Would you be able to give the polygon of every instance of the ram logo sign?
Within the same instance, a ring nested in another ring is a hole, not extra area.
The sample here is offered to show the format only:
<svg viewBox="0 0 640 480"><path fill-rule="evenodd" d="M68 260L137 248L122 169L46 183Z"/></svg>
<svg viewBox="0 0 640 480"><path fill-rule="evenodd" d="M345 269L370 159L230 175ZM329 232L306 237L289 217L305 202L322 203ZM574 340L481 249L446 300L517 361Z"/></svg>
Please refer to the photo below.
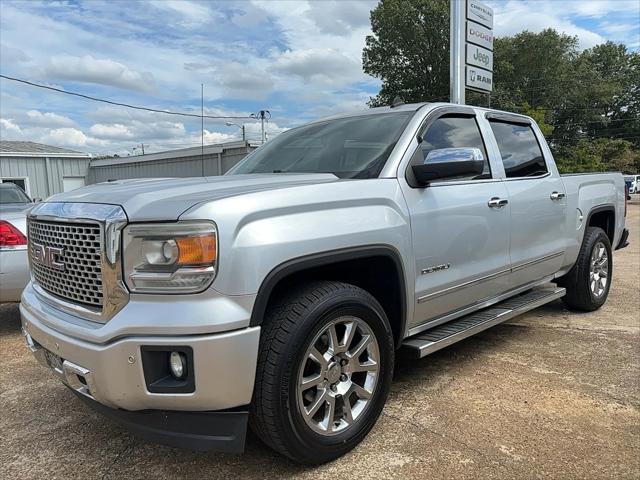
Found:
<svg viewBox="0 0 640 480"><path fill-rule="evenodd" d="M484 91L492 91L492 72L484 70L483 69L470 66L466 66L466 83L467 87L473 88Z"/></svg>
<svg viewBox="0 0 640 480"><path fill-rule="evenodd" d="M32 260L54 270L65 271L65 264L61 259L65 253L63 248L48 246L33 242L32 245Z"/></svg>

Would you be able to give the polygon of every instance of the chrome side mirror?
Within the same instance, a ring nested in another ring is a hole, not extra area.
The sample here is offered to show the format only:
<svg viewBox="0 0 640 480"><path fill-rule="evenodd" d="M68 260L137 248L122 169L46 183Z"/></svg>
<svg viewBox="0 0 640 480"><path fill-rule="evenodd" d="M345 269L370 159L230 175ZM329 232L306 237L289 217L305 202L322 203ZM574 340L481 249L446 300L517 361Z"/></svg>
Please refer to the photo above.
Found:
<svg viewBox="0 0 640 480"><path fill-rule="evenodd" d="M424 186L435 180L467 176L480 175L483 173L485 161L482 152L477 148L443 148L429 151L422 165L414 165L412 169L418 183Z"/></svg>

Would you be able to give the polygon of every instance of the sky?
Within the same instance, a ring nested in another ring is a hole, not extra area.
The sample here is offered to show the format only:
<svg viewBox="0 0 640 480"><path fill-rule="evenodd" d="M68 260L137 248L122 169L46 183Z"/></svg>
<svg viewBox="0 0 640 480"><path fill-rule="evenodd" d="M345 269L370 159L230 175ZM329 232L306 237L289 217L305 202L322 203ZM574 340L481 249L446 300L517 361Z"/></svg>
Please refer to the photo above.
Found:
<svg viewBox="0 0 640 480"><path fill-rule="evenodd" d="M267 126L268 137L312 119L344 111L367 109L366 101L379 91L380 81L362 72L362 50L370 30L369 14L377 0L203 1L188 0L110 1L22 1L0 0L0 73L83 94L151 108L200 114L202 83L204 87L204 115L244 117L265 108L272 114ZM142 142L147 152L201 145L200 120L135 110L97 103L0 79L0 138L4 140L28 140L100 155L139 153ZM640 0L485 0L494 10L496 36L512 35L524 30L537 32L549 27L578 37L581 48L588 48L608 40L626 44L630 50L640 50ZM205 143L216 143L240 139L240 128L225 122L229 121L245 125L249 140L260 139L260 123L250 119L204 119Z"/></svg>

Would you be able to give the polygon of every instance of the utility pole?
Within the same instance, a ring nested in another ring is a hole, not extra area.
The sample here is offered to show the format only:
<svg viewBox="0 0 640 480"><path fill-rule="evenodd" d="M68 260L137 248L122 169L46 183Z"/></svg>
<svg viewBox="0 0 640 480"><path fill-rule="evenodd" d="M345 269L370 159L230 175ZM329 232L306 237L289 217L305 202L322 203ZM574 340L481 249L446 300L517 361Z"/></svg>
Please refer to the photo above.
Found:
<svg viewBox="0 0 640 480"><path fill-rule="evenodd" d="M136 153L134 152L139 149L142 151L142 155L146 154L145 153L144 147L145 149L145 144L143 143L135 145L132 149L132 153ZM148 144L147 146L149 146Z"/></svg>
<svg viewBox="0 0 640 480"><path fill-rule="evenodd" d="M204 152L204 109L203 104L204 106L203 97L203 85L201 82L201 171L203 178L205 175Z"/></svg>
<svg viewBox="0 0 640 480"><path fill-rule="evenodd" d="M465 20L466 0L450 0L450 103L465 105Z"/></svg>
<svg viewBox="0 0 640 480"><path fill-rule="evenodd" d="M261 110L256 114L252 114L251 117L262 120L261 121L261 136L262 144L264 144L266 140L265 127L264 123L266 118L267 122L271 117L271 113L267 110Z"/></svg>
<svg viewBox="0 0 640 480"><path fill-rule="evenodd" d="M243 123L242 125L232 122L225 122L225 125L228 126L235 126L241 129L242 133L242 140L245 141L246 141L245 125Z"/></svg>

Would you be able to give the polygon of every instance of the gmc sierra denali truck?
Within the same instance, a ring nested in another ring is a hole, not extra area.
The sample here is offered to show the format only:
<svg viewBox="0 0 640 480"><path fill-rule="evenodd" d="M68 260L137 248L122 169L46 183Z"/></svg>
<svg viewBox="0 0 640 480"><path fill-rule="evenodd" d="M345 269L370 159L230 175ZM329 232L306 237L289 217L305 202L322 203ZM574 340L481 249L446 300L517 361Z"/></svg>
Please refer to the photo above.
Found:
<svg viewBox="0 0 640 480"><path fill-rule="evenodd" d="M329 461L352 449L371 430L382 410L390 388L395 356L401 353L416 359L560 297L571 310L594 311L606 302L612 279L612 250L626 246L624 180L620 173L561 176L538 126L529 117L485 109L445 104L419 104L380 108L321 120L284 132L255 151L223 177L110 181L57 195L34 207L27 217L31 281L22 295L21 311L27 347L81 399L146 438L191 449L241 452L248 424L267 445L298 462L311 464Z"/></svg>

